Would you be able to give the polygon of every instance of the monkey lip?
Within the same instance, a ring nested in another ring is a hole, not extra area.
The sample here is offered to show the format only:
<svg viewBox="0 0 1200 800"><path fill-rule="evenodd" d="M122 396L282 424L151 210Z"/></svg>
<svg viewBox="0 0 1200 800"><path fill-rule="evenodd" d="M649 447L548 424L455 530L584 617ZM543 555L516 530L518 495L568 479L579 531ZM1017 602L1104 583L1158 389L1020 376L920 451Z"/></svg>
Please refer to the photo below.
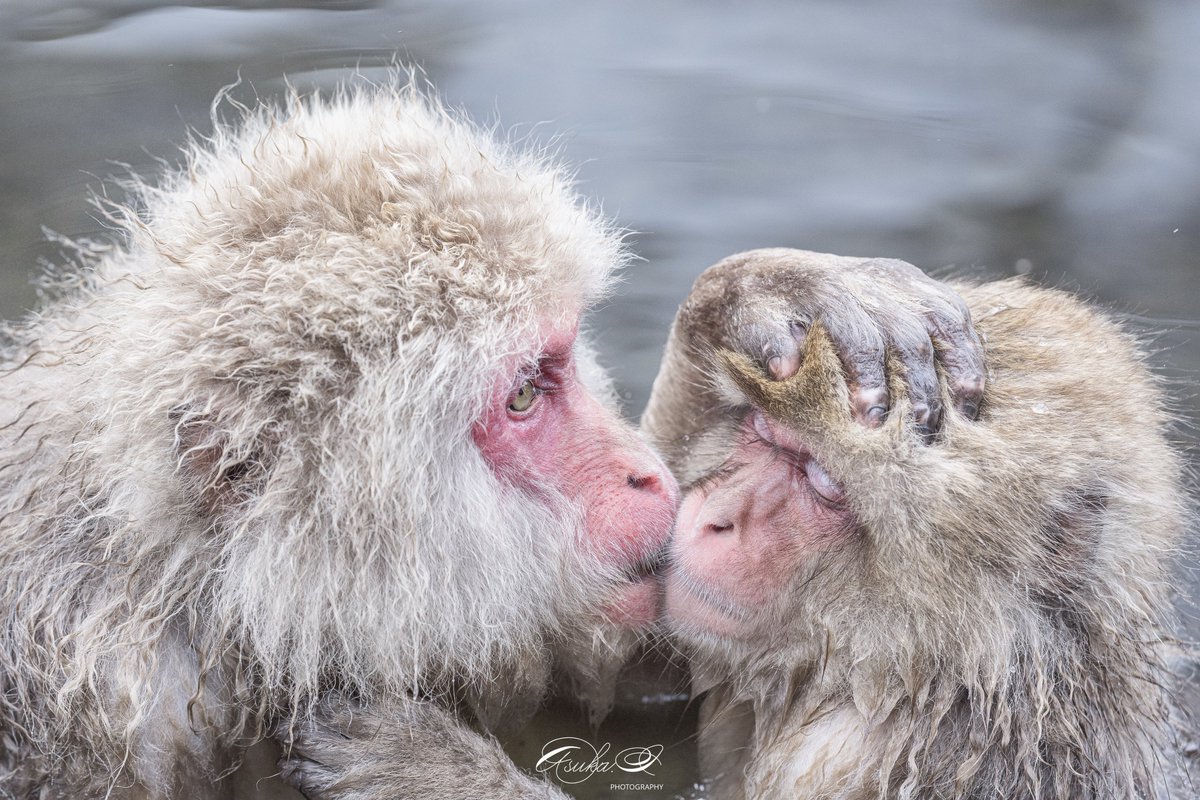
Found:
<svg viewBox="0 0 1200 800"><path fill-rule="evenodd" d="M720 636L735 638L745 625L750 616L747 610L713 592L698 579L679 568L674 568L664 577L664 620L673 628L679 630L696 629Z"/></svg>
<svg viewBox="0 0 1200 800"><path fill-rule="evenodd" d="M667 556L665 548L641 558L624 568L622 572L626 580L635 584L647 579L659 580L667 562Z"/></svg>
<svg viewBox="0 0 1200 800"><path fill-rule="evenodd" d="M633 561L623 568L621 572L623 579L616 584L613 599L603 607L603 615L610 622L630 628L645 628L654 624L659 617L662 601L662 572L665 568L667 556L665 547L645 555Z"/></svg>

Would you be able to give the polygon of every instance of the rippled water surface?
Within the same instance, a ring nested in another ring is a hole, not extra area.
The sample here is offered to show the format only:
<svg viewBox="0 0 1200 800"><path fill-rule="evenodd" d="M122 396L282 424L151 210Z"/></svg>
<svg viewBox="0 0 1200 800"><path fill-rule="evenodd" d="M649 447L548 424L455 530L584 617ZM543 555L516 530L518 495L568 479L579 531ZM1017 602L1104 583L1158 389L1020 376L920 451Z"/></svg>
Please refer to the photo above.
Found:
<svg viewBox="0 0 1200 800"><path fill-rule="evenodd" d="M54 0L7 0L0 16L0 316L16 316L36 302L27 280L41 258L54 257L41 226L71 236L101 234L85 196L125 164L153 175L157 156L173 161L187 125L204 130L215 90L241 76L240 97L277 94L286 74L300 87L331 85L354 69L380 77L395 53L421 65L451 103L544 141L561 132L566 158L579 164L583 191L636 233L630 242L644 260L629 271L620 292L591 321L633 415L643 408L674 309L701 268L738 249L770 245L903 258L930 270L993 276L1018 272L1081 291L1147 323L1161 346L1157 361L1194 421L1200 298L1200 4L1183 0L972 0L717 2L478 0L474 2L215 2L163 6L143 0L102 0L84 5ZM681 730L660 713L651 724L634 715L616 718L607 728L634 745ZM591 736L581 719L554 711L516 747L534 758L545 740L563 730ZM692 777L686 742L668 750L663 760L673 789ZM665 791L615 794L595 779L575 788L581 796L667 796Z"/></svg>

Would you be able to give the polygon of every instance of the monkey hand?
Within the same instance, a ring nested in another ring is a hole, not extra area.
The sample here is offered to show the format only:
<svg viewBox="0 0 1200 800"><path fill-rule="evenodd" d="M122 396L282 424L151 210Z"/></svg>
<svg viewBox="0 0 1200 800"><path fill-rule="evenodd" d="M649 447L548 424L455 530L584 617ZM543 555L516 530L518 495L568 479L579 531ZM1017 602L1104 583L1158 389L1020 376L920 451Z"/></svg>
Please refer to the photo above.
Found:
<svg viewBox="0 0 1200 800"><path fill-rule="evenodd" d="M983 347L965 303L952 287L931 279L914 266L899 260L847 258L787 249L768 249L736 254L709 268L698 279L679 316L680 337L712 352L722 349L740 352L756 360L771 378L784 381L799 370L803 343L811 324L819 320L828 333L845 367L855 418L872 428L881 423L889 410L888 369L897 368L913 403L913 417L927 437L941 428L942 402L938 365L947 384L947 396L966 417L976 419L985 381Z"/></svg>
<svg viewBox="0 0 1200 800"><path fill-rule="evenodd" d="M318 705L311 718L276 730L283 752L279 763L282 779L312 800L478 800L520 798L535 800L565 800L566 796L551 785L522 773L493 738L471 730L448 710L432 702L403 697L367 707L341 698L327 699Z"/></svg>

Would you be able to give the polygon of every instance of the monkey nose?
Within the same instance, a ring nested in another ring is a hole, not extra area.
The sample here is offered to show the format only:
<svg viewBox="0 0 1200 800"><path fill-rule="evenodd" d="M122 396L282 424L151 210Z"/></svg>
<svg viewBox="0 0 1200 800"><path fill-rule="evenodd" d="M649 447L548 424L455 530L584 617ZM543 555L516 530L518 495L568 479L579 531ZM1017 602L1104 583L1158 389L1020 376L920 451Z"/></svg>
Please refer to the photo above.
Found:
<svg viewBox="0 0 1200 800"><path fill-rule="evenodd" d="M658 489L661 482L657 476L650 474L642 475L628 474L626 482L629 487L634 489L654 491Z"/></svg>
<svg viewBox="0 0 1200 800"><path fill-rule="evenodd" d="M657 497L670 504L672 508L677 507L679 500L679 488L673 477L664 469L655 469L637 470L628 472L625 481L627 487L636 491L644 492Z"/></svg>

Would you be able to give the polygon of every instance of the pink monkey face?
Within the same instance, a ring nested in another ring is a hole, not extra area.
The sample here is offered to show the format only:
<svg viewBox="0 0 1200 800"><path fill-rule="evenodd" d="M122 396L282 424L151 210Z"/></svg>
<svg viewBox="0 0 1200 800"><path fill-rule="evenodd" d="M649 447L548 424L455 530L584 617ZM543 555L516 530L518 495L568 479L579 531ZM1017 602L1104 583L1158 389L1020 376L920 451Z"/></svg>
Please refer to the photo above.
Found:
<svg viewBox="0 0 1200 800"><path fill-rule="evenodd" d="M574 353L577 325L545 327L542 346L532 370L519 372L512 383L496 395L473 431L474 441L491 467L505 480L533 493L552 491L583 508L587 537L585 547L600 560L623 571L629 580L614 588L613 600L602 611L610 621L631 626L649 625L658 617L661 585L653 570L670 534L678 501L678 486L661 461L631 427L610 411L578 381Z"/></svg>
<svg viewBox="0 0 1200 800"><path fill-rule="evenodd" d="M844 492L805 448L783 428L754 411L747 418L733 451L720 470L693 486L683 499L672 548L672 567L666 578L666 613L671 622L732 639L751 636L762 609L772 605L816 552L845 540L855 530Z"/></svg>

